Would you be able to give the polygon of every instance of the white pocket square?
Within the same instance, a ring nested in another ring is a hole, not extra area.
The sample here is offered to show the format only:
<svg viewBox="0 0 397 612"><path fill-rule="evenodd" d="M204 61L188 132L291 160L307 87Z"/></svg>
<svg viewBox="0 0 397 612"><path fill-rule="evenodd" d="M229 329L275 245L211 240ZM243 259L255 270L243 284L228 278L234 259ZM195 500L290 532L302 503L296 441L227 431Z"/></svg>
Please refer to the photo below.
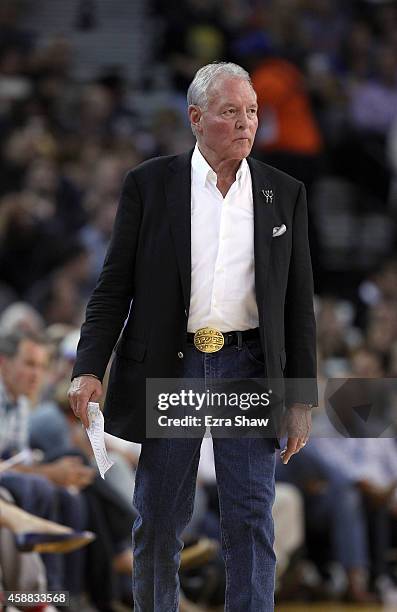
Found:
<svg viewBox="0 0 397 612"><path fill-rule="evenodd" d="M282 226L277 226L273 228L273 238L276 237L280 236L285 233L287 229L285 224L280 225Z"/></svg>

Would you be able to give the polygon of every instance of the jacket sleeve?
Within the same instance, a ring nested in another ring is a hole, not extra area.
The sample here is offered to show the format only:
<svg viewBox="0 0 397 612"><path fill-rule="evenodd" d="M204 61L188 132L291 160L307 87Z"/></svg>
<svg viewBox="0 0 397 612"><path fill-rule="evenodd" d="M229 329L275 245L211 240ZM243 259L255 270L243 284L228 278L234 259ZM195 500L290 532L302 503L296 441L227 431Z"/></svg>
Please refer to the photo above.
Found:
<svg viewBox="0 0 397 612"><path fill-rule="evenodd" d="M128 315L130 306L134 293L133 285L135 260L140 228L142 212L142 204L134 175L130 171L124 180L111 238L100 276L87 306L85 321L82 327L75 365L73 371L72 378L87 373L93 374L102 380L113 349Z"/></svg>
<svg viewBox="0 0 397 612"><path fill-rule="evenodd" d="M318 404L316 353L316 326L313 301L314 295L312 270L309 245L307 204L305 187L302 182L294 209L292 244L292 250L289 271L285 308L285 340L286 354L285 385L287 406L295 402L310 403L314 405Z"/></svg>

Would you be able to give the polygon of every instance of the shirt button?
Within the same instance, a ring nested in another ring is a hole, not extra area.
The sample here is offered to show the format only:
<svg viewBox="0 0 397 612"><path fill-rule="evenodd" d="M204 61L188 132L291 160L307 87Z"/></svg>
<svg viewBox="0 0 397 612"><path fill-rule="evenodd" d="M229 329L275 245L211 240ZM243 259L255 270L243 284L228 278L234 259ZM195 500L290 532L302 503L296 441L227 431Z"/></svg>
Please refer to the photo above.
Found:
<svg viewBox="0 0 397 612"><path fill-rule="evenodd" d="M178 354L178 356L181 360L184 356L183 352L179 351Z"/></svg>

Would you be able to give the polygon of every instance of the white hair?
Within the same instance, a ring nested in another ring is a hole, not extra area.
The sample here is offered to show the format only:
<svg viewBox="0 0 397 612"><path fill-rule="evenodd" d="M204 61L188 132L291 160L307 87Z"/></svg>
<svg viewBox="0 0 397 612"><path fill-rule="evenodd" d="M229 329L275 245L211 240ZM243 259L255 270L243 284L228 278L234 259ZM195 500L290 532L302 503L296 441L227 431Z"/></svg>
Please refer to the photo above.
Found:
<svg viewBox="0 0 397 612"><path fill-rule="evenodd" d="M30 331L39 333L45 328L44 321L39 313L30 305L24 302L14 302L3 311L0 318L0 331L3 333L11 333L20 330Z"/></svg>
<svg viewBox="0 0 397 612"><path fill-rule="evenodd" d="M223 76L235 77L240 78L248 82L252 88L252 83L248 72L243 68L235 63L227 62L214 62L204 66L197 71L187 91L187 101L188 105L196 105L202 108L206 108L208 101L208 92L210 88L217 80Z"/></svg>

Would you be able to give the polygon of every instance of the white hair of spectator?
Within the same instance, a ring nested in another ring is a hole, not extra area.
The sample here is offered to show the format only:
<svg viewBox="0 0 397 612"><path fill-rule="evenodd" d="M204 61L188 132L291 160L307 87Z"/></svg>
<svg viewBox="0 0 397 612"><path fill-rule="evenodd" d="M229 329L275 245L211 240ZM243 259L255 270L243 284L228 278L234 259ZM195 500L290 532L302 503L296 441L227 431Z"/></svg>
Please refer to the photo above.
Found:
<svg viewBox="0 0 397 612"><path fill-rule="evenodd" d="M232 77L239 78L248 82L252 88L252 82L249 73L243 68L235 63L227 62L215 62L204 66L197 71L187 91L187 100L188 106L193 105L197 105L202 109L206 109L209 98L208 92L213 84L223 77ZM192 125L193 134L195 130Z"/></svg>
<svg viewBox="0 0 397 612"><path fill-rule="evenodd" d="M21 331L42 332L45 326L44 321L40 315L30 304L23 302L15 302L6 308L3 312L0 318L0 329L2 333L10 333L16 331Z"/></svg>

